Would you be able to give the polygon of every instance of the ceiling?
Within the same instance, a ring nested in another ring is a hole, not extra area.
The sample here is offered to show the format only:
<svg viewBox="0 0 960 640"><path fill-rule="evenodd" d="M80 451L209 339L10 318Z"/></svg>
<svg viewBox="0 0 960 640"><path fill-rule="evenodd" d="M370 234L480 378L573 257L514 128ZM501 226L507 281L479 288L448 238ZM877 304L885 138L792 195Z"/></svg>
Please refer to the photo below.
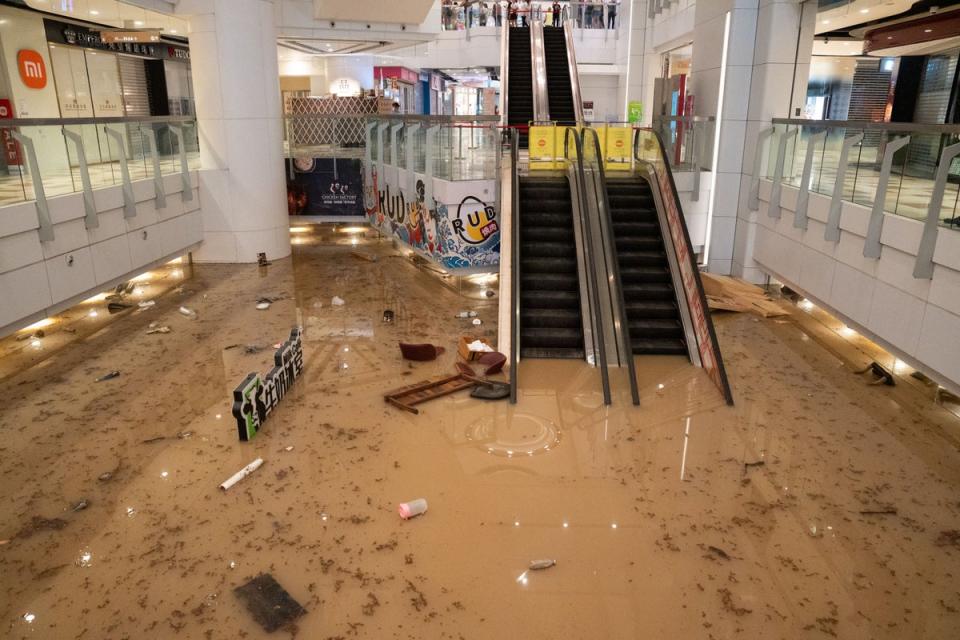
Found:
<svg viewBox="0 0 960 640"><path fill-rule="evenodd" d="M23 0L29 7L41 11L73 19L126 29L159 29L166 35L186 37L188 33L188 21L162 13L130 5L118 0Z"/></svg>

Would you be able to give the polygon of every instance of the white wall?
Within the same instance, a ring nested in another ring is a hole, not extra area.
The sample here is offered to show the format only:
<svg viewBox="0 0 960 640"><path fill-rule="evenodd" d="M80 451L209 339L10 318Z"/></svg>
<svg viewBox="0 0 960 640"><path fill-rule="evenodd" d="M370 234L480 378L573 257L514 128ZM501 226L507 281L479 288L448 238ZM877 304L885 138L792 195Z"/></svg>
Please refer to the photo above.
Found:
<svg viewBox="0 0 960 640"><path fill-rule="evenodd" d="M940 228L934 259L935 268L932 280L914 278L912 274L923 226L921 222L885 213L881 241L883 246L880 259L864 258L862 254L871 210L866 207L844 202L841 217L841 238L836 244L823 239L830 201L829 197L810 192L808 212L809 221L807 230L794 228L794 211L798 192L796 188L783 185L781 201L782 216L779 220L768 215L771 183L763 179L760 190L761 208L755 213L756 231L750 250L759 269L800 292L845 321L848 325L878 342L902 360L923 371L954 392L960 391L960 232Z"/></svg>
<svg viewBox="0 0 960 640"><path fill-rule="evenodd" d="M619 75L608 75L580 74L581 96L583 101L594 101L594 121L622 121L622 105L617 102L617 90L619 83Z"/></svg>
<svg viewBox="0 0 960 640"><path fill-rule="evenodd" d="M182 197L182 178L179 174L164 176L167 207L160 209L156 207L153 179L133 183L137 209L137 216L125 219L121 188L116 186L95 190L99 227L86 229L82 197L79 193L48 199L54 231L54 241L44 243L39 240L36 206L33 201L0 208L0 301L0 336L61 310L115 284L195 247L203 240L198 175L191 174L193 199L185 202Z"/></svg>

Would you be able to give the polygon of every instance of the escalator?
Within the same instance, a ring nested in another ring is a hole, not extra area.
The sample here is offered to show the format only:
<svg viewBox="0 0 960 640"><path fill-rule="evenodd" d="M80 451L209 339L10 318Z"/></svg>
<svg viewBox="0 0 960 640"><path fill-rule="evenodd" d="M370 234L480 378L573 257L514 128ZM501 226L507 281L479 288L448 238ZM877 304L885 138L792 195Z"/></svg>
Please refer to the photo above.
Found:
<svg viewBox="0 0 960 640"><path fill-rule="evenodd" d="M546 65L548 98L550 119L561 125L573 125L578 124L568 58L567 45L564 28L550 26L543 28L544 36L544 50Z"/></svg>
<svg viewBox="0 0 960 640"><path fill-rule="evenodd" d="M635 355L689 355L678 303L654 199L647 181L638 177L608 178L606 182L615 243L632 350Z"/></svg>
<svg viewBox="0 0 960 640"><path fill-rule="evenodd" d="M520 148L527 148L528 144L527 126L534 118L531 41L530 29L526 27L509 27L509 36L508 98L507 103L507 122L509 126L518 128L520 133Z"/></svg>
<svg viewBox="0 0 960 640"><path fill-rule="evenodd" d="M519 244L520 270L519 302L521 313L520 332L521 358L558 358L583 359L585 355L576 245L570 187L566 177L537 176L519 178L520 230Z"/></svg>

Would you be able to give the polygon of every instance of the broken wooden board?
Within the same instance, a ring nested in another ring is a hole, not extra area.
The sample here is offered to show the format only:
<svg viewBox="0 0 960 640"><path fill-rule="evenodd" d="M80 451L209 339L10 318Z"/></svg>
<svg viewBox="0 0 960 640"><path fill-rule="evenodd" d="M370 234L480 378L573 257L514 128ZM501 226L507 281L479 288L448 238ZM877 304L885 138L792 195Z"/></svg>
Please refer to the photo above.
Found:
<svg viewBox="0 0 960 640"><path fill-rule="evenodd" d="M766 318L788 314L777 303L769 299L764 290L757 286L735 278L702 272L701 278L710 309L750 313Z"/></svg>
<svg viewBox="0 0 960 640"><path fill-rule="evenodd" d="M419 414L419 410L414 407L419 404L463 390L470 388L478 383L474 380L468 379L458 373L457 375L437 377L384 393L384 400L396 407L414 414Z"/></svg>
<svg viewBox="0 0 960 640"><path fill-rule="evenodd" d="M306 610L288 593L284 590L270 574L260 574L245 584L234 589L235 594L242 601L256 621L269 633L291 624L294 620L306 614Z"/></svg>

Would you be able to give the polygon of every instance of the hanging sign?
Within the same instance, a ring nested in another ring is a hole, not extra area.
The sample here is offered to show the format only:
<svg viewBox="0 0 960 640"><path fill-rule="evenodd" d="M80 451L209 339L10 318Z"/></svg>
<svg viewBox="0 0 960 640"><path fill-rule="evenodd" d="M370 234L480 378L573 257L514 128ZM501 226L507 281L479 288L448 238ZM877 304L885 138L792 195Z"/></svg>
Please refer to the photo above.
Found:
<svg viewBox="0 0 960 640"><path fill-rule="evenodd" d="M631 123L638 123L642 120L643 114L643 106L642 102L636 101L630 101L628 105L627 121Z"/></svg>
<svg viewBox="0 0 960 640"><path fill-rule="evenodd" d="M116 43L156 43L161 41L160 30L142 30L140 31L102 31L100 34L102 42L109 44Z"/></svg>
<svg viewBox="0 0 960 640"><path fill-rule="evenodd" d="M10 128L0 128L0 144L2 144L7 166L23 164L18 144L13 138ZM11 119L14 117L12 104L9 99L0 99L0 119Z"/></svg>
<svg viewBox="0 0 960 640"><path fill-rule="evenodd" d="M275 353L273 369L262 378L259 373L250 373L233 392L234 401L232 409L232 413L237 422L238 433L240 441L249 441L255 436L270 413L274 410L293 383L303 372L302 327L295 327L288 338Z"/></svg>

